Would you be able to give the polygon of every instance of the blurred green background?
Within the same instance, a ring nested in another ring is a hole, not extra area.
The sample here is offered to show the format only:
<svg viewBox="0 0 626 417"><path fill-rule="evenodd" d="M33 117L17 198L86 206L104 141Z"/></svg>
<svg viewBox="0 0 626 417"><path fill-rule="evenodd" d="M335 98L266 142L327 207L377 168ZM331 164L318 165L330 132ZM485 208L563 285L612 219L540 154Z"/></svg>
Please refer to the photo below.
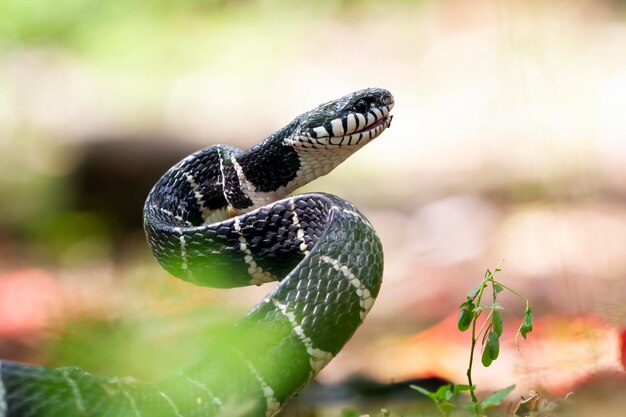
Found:
<svg viewBox="0 0 626 417"><path fill-rule="evenodd" d="M502 0L387 1L187 0L63 0L57 1L3 0L0 4L0 357L53 365L79 365L93 372L155 378L185 362L213 335L256 302L268 288L225 290L197 289L168 277L150 256L141 228L141 205L152 184L172 164L195 149L221 142L248 148L313 106L364 87L384 87L396 96L392 129L336 170L305 188L335 193L355 203L371 220L385 245L385 281L381 294L364 327L320 376L321 383L339 383L356 374L382 382L435 375L454 380L464 377L467 342L449 335L454 326L446 326L468 289L478 283L484 271L505 259L502 279L531 299L540 320L537 338L521 357L510 348L499 367L482 372L477 381L487 390L517 382L520 392L539 386L558 394L595 372L619 372L618 334L626 323L626 12L622 2L603 0L542 1ZM510 319L516 317L518 305L511 300Z"/></svg>

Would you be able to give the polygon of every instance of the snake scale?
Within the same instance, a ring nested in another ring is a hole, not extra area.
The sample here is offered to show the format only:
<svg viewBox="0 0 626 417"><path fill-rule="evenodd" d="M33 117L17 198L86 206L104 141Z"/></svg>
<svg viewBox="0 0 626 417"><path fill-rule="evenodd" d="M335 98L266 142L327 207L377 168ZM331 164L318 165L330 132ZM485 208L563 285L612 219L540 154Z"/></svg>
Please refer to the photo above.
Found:
<svg viewBox="0 0 626 417"><path fill-rule="evenodd" d="M300 116L246 152L228 145L214 145L193 153L169 169L152 188L144 207L144 226L148 242L159 263L173 275L201 286L236 287L275 281L281 282L240 320L230 334L171 375L160 380L141 383L129 378L95 376L75 367L52 368L0 361L0 417L140 417L275 416L288 399L304 387L345 345L372 307L381 285L383 265L382 245L368 220L350 203L330 194L312 193L289 196L292 191L327 173L390 126L394 98L386 89L368 88L321 105Z"/></svg>

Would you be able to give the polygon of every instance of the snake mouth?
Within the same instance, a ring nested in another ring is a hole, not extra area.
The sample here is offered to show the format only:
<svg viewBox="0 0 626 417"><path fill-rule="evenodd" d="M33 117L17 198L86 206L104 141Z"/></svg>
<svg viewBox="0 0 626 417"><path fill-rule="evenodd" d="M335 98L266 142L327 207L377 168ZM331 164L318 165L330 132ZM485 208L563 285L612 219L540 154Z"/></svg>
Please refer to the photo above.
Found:
<svg viewBox="0 0 626 417"><path fill-rule="evenodd" d="M390 115L389 116L385 116L368 126L366 126L353 132L352 134L357 134L373 130L379 127L380 126L385 125L385 128L389 127L393 117L394 116Z"/></svg>
<svg viewBox="0 0 626 417"><path fill-rule="evenodd" d="M354 146L362 146L379 136L384 130L390 126L393 116L391 115L386 115L368 125L354 131L349 134L339 135L332 135L314 138L309 138L309 143L316 145L321 145L325 147L332 146L339 146L343 147Z"/></svg>
<svg viewBox="0 0 626 417"><path fill-rule="evenodd" d="M349 113L343 117L330 120L327 119L324 123L309 130L308 137L309 144L342 146L359 145L364 145L381 134L384 130L390 126L393 117L390 112L394 106L393 98L389 98L383 106L372 106L369 110L364 113Z"/></svg>
<svg viewBox="0 0 626 417"><path fill-rule="evenodd" d="M383 116L383 117L371 124L355 131L351 134L339 136L332 136L328 138L328 143L332 145L349 146L362 146L379 136L384 130L390 126L393 116L391 115Z"/></svg>

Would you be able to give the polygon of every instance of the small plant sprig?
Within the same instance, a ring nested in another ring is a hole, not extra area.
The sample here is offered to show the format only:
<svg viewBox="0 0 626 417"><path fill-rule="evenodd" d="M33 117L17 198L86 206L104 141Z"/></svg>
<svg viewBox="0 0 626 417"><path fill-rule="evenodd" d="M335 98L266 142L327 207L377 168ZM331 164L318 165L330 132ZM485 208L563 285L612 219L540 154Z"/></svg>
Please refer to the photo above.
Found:
<svg viewBox="0 0 626 417"><path fill-rule="evenodd" d="M499 390L479 400L476 395L476 387L473 382L472 373L476 348L479 341L482 347L481 363L487 368L499 357L500 339L503 333L502 306L497 301L498 294L505 290L509 291L525 302L525 308L524 317L515 337L516 345L519 349L518 338L520 334L525 340L527 335L532 331L532 308L529 300L514 290L494 279L496 273L502 271L499 264L493 271L487 270L481 283L469 291L465 301L459 305L460 311L456 326L462 333L471 328L471 344L469 362L467 370L467 385L456 385L450 384L442 386L436 391L432 392L413 384L412 388L425 395L433 401L442 415L448 417L453 409L460 406L454 403L461 392L470 392L471 402L459 405L469 411L473 417L479 417L484 415L486 409L499 405L515 389L515 384ZM483 302L483 298L491 287L492 302L489 306ZM479 319L486 314L486 317L478 327Z"/></svg>

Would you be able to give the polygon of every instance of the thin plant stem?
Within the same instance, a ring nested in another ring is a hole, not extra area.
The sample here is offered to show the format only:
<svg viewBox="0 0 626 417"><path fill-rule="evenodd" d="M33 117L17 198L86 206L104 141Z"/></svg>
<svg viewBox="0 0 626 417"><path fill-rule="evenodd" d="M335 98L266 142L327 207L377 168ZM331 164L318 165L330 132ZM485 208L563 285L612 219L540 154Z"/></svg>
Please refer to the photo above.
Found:
<svg viewBox="0 0 626 417"><path fill-rule="evenodd" d="M528 302L527 298L523 296L516 291L505 285L499 282L494 281L496 284L509 291L527 303L529 303Z"/></svg>
<svg viewBox="0 0 626 417"><path fill-rule="evenodd" d="M473 384L472 373L475 349L477 341L476 332L476 326L477 320L481 313L475 313L475 317L472 321L472 330L471 345L469 362L467 371L466 375L467 375L470 394L473 403L476 408L478 404L478 400L475 393L475 389ZM484 290L485 290L488 279L492 276L490 271L482 282L476 301L476 305L480 306Z"/></svg>
<svg viewBox="0 0 626 417"><path fill-rule="evenodd" d="M483 322L477 334L477 336L480 336L485 328L485 326L489 323L489 319L490 319L493 313L493 310L490 310L489 314ZM479 316L476 316L476 320L478 317Z"/></svg>
<svg viewBox="0 0 626 417"><path fill-rule="evenodd" d="M470 395L474 404L478 404L478 400L476 396L472 378L472 371L474 355L475 346L477 341L474 335L475 335L476 321L473 321L472 326L472 336L470 354L469 363L466 375L467 375Z"/></svg>

